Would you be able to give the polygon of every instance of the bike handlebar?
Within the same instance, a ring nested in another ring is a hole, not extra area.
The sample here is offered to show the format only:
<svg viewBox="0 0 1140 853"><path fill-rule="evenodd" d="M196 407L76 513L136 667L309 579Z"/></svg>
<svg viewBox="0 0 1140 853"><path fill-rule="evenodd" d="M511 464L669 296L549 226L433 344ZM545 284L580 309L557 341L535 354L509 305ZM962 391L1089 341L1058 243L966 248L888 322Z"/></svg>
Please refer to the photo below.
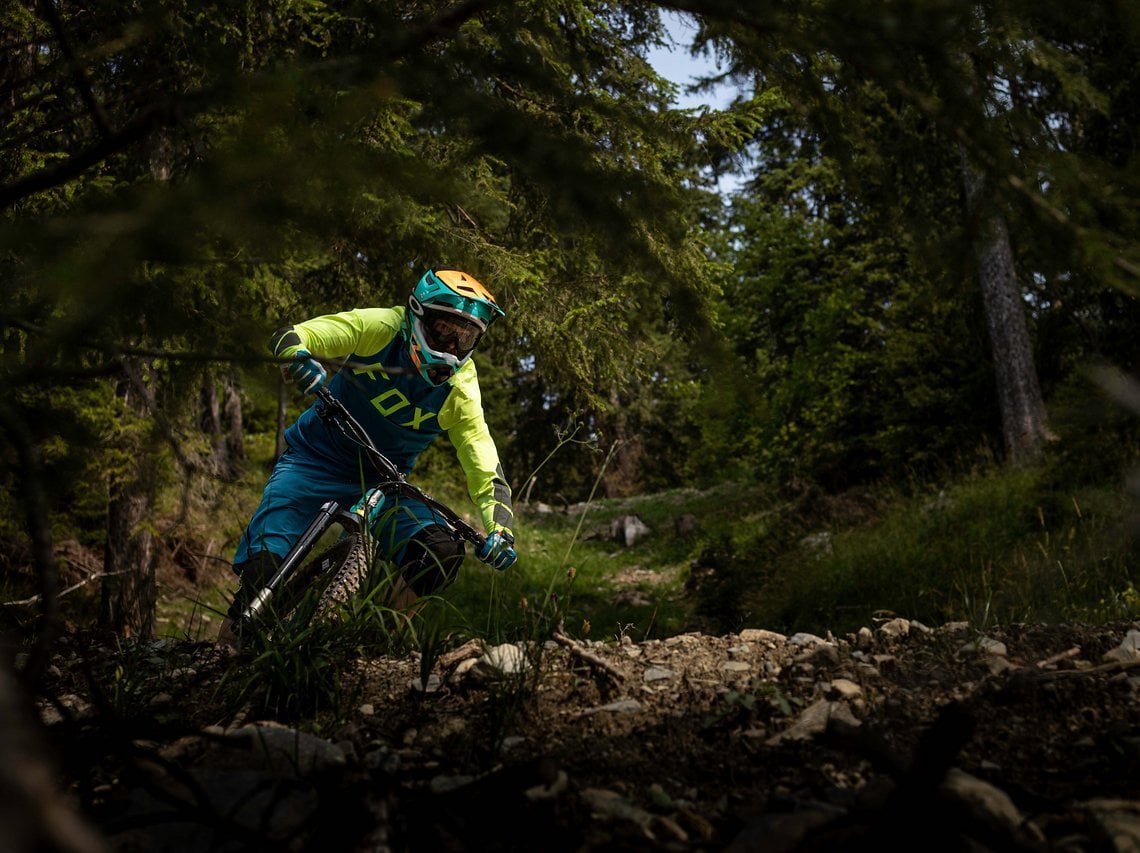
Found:
<svg viewBox="0 0 1140 853"><path fill-rule="evenodd" d="M401 494L421 501L440 515L466 540L481 548L486 538L460 517L454 510L429 495L406 479L405 475L377 448L364 428L338 399L325 387L320 387L314 392L320 402L318 406L318 414L322 419L335 423L345 436L366 451L372 463L386 480L380 484L381 488L392 487Z"/></svg>

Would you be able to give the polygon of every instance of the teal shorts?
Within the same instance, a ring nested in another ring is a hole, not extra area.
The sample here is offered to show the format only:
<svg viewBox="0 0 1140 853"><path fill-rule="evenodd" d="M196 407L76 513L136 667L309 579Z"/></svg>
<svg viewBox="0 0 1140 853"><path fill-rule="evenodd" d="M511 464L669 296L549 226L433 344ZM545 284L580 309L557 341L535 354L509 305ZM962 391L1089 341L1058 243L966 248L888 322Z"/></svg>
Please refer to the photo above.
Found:
<svg viewBox="0 0 1140 853"><path fill-rule="evenodd" d="M347 510L359 502L374 483L363 482L358 474L354 483L351 475L331 471L327 460L314 458L290 448L278 460L266 485L260 502L240 540L232 562L238 568L258 552L270 552L279 561L287 555L325 503L333 500ZM405 497L388 497L375 515L373 532L381 557L397 565L404 565L408 542L429 527L448 525L439 515L421 501Z"/></svg>

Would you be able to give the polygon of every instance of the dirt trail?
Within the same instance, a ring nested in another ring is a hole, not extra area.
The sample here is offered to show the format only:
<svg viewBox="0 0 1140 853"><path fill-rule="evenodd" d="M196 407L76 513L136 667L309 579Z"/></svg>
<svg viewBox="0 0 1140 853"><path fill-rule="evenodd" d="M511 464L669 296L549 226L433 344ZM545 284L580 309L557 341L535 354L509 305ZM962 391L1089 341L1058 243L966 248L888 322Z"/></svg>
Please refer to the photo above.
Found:
<svg viewBox="0 0 1140 853"><path fill-rule="evenodd" d="M357 691L343 723L282 723L238 714L204 730L187 724L207 712L216 686L247 664L202 645L169 646L139 657L139 667L155 666L150 682L134 673L140 712L128 732L110 731L98 697L85 695L75 653L60 654L53 665L61 703L41 708L50 736L67 756L63 771L90 822L119 850L306 849L313 843L332 850L794 850L855 848L1124 850L1140 841L1140 663L1134 626L1017 626L980 635L963 624L932 629L900 620L847 638L788 637L757 630L721 637L686 635L650 642L588 643L557 636L540 649L466 647L438 659L425 686L417 659L358 660L342 667L341 681Z"/></svg>

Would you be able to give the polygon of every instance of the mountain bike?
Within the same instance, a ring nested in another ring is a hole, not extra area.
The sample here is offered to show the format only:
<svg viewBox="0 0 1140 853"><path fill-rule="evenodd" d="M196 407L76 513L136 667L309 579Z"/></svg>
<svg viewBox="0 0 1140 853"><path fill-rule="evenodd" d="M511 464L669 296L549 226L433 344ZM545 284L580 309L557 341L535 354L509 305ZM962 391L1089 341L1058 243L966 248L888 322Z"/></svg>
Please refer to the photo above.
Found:
<svg viewBox="0 0 1140 853"><path fill-rule="evenodd" d="M320 589L316 606L308 618L329 616L361 588L374 564L378 562L375 531L383 517L383 511L403 497L420 501L431 510L435 522L447 529L456 540L470 542L478 552L486 538L449 507L409 481L376 446L360 423L325 387L316 391L318 416L359 447L381 478L351 507L331 500L323 504L304 532L267 582L252 598L238 620L237 629L255 628L263 632L271 625L270 614L280 620L295 612L308 594ZM313 552L336 526L341 530L337 540L312 556Z"/></svg>

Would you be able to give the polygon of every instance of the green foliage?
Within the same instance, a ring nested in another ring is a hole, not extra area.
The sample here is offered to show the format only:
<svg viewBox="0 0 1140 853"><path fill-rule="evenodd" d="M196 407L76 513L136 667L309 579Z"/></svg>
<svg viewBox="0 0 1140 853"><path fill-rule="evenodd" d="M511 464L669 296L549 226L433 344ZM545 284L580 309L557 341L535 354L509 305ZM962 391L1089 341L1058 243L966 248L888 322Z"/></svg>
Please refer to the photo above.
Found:
<svg viewBox="0 0 1140 853"><path fill-rule="evenodd" d="M977 7L924 2L886 11L880 4L823 2L793 7L765 6L730 12L719 3L698 4L702 42L715 47L727 71L753 98L768 97L778 106L762 117L752 145L751 180L736 200L731 237L718 250L735 268L722 310L737 359L730 366L744 392L706 391L725 415L720 423L703 423L697 459L703 469L731 447L746 453L751 470L767 475L813 477L831 485L935 472L995 440L999 423L969 246L978 224L965 217L960 202L963 155L988 174L996 208L1010 222L1045 391L1067 383L1090 356L1135 364L1134 300L1121 294L1136 287L1135 205L1116 192L1136 183L1120 166L1135 159L1134 144L1101 129L1127 124L1135 109L1137 30L1104 4L1080 23L1069 22L1060 4L1010 1ZM1095 144L1084 135L1096 127Z"/></svg>
<svg viewBox="0 0 1140 853"><path fill-rule="evenodd" d="M413 615L393 608L389 603L390 581L382 566L377 565L360 591L333 611L318 613L319 584L304 592L299 601L284 602L284 611L269 611L243 645L244 666L233 672L223 688L224 703L235 708L249 705L278 719L297 719L323 716L342 721L359 705L366 674L343 666L343 662L373 656L401 655L411 648L418 648L426 661L433 661L439 645L431 624L418 621Z"/></svg>
<svg viewBox="0 0 1140 853"><path fill-rule="evenodd" d="M899 614L933 625L963 619L980 626L995 623L1108 619L1119 615L1112 603L1132 585L1134 548L1124 533L1131 504L1117 489L1101 488L1067 492L1054 489L1040 471L988 473L963 481L934 495L926 494L900 498L871 526L851 529L830 525L825 536L806 538L781 553L766 570L771 582L748 588L745 598L757 623L780 630L851 631L880 614ZM756 552L767 545L762 536L753 548Z"/></svg>
<svg viewBox="0 0 1140 853"><path fill-rule="evenodd" d="M727 250L735 271L725 288L725 330L732 347L731 362L713 373L703 408L720 416L701 422L703 438L695 457L705 469L716 465L716 456L733 459L766 476L805 477L833 485L899 476L908 471L933 472L958 454L969 452L993 426L992 381L986 369L984 343L961 306L975 303L949 273L926 265L913 246L913 229L866 205L869 177L857 185L847 180L835 160L819 153L811 154L802 140L796 157L784 166L773 165L755 184L751 197L738 197L733 213L736 243ZM718 385L732 382L727 392Z"/></svg>
<svg viewBox="0 0 1140 853"><path fill-rule="evenodd" d="M0 258L4 453L0 481L8 534L33 484L17 438L26 426L44 462L51 527L97 547L102 508L137 465L194 496L210 473L210 442L198 427L197 389L224 374L243 386L251 435L273 428L274 373L265 362L265 334L282 323L330 310L401 301L421 268L437 263L468 268L494 289L510 314L480 355L490 419L515 489L552 504L724 481L847 484L945 477L984 456L998 431L995 399L967 247L976 225L959 208L962 154L986 174L992 207L1010 223L1042 380L1067 439L1064 488L1108 471L1110 454L1087 453L1081 374L1091 360L1136 364L1137 189L1135 145L1138 29L1121 4L1096 4L1077 18L1061 0L891 4L826 0L797 4L690 3L705 43L743 89L729 112L670 110L672 87L645 63L646 49L664 39L657 5L567 0L447 7L398 3L124 3L95 6L60 1L49 6L5 8L7 109L0 153ZM728 213L710 192L709 169L746 169L750 180ZM717 565L746 565L749 545L732 532L706 543ZM145 415L114 397L130 363L145 380ZM570 567L543 567L508 595L533 601ZM1103 437L1130 448L1130 427L1105 422ZM575 426L577 442L525 480ZM449 470L436 455L424 474L450 484ZM601 595L574 615L602 612ZM184 514L168 496L155 511Z"/></svg>
<svg viewBox="0 0 1140 853"><path fill-rule="evenodd" d="M627 633L637 640L697 629L719 634L753 626L785 632L847 633L892 613L933 625L964 619L975 624L1074 620L1101 621L1123 617L1134 608L1136 546L1130 533L1137 507L1112 477L1076 488L1059 487L1050 468L1029 471L983 471L945 483L942 489L852 491L838 496L811 490L791 495L727 485L711 491L684 490L592 503L581 533L578 515L525 513L520 528L524 549L518 565L503 576L470 564L446 595L456 620L472 633L498 642L532 636L533 617L552 591L568 630L580 636L614 640ZM634 511L650 526L652 534L629 550L609 539L609 522ZM698 520L696 537L676 534L677 520L690 513ZM572 571L567 571L566 549L572 541Z"/></svg>
<svg viewBox="0 0 1140 853"><path fill-rule="evenodd" d="M653 18L602 5L524 4L456 22L444 51L425 18L380 5L351 12L337 4L315 3L257 18L235 19L219 7L172 8L157 18L121 16L138 27L131 42L101 44L115 35L116 21L85 21L95 99L130 91L110 120L145 107L147 94L169 86L183 99L192 123L162 149L176 172L162 193L119 186L100 198L101 216L145 210L146 216L122 217L111 239L85 245L90 261L114 259L115 280L106 279L107 312L175 321L199 340L226 341L259 300L284 312L329 310L357 300L402 299L414 269L438 262L471 267L500 292L509 309L519 300L530 309L516 331L565 378L593 382L634 346L612 321L616 298L631 324L655 322L649 299L635 312L629 294L659 289L688 307L699 306L709 288L703 257L682 239L684 189L675 170L686 155L688 122L663 110L665 86L638 54L657 32ZM125 291L123 273L157 260L164 286ZM55 243L99 225L96 218L59 222ZM75 259L59 258L34 275L50 281ZM90 267L60 284L90 290ZM66 89L53 64L43 67L45 86ZM129 89L137 65L148 67L148 88ZM177 298L164 312L145 298L161 292ZM105 65L104 52L117 50L129 72ZM102 306L91 306L88 315L103 323ZM181 57L181 65L165 65L167 55ZM127 183L144 177L127 169Z"/></svg>
<svg viewBox="0 0 1140 853"><path fill-rule="evenodd" d="M470 632L501 642L540 636L552 625L562 621L568 634L594 639L614 639L625 634L636 640L663 637L714 623L704 617L702 600L689 583L691 561L700 551L702 542L746 530L764 518L773 498L765 489L732 484L705 491L682 489L622 499L597 498L590 503L570 506L568 511L521 511L518 529L521 546L519 562L507 573L496 574L477 564L467 566L445 596L455 607L455 615ZM653 533L629 549L614 541L610 533L612 522L631 513L639 516ZM675 533L679 523L689 514L697 518L700 533Z"/></svg>
<svg viewBox="0 0 1140 853"><path fill-rule="evenodd" d="M265 335L283 322L354 306L401 302L421 269L431 264L468 267L493 288L510 313L483 354L491 385L505 386L525 358L541 366L542 394L557 396L569 412L609 406L610 392L644 380L656 363L643 341L650 331L682 337L711 322L712 265L689 233L687 214L706 197L697 190L695 131L727 140L715 116L693 117L667 110L669 87L642 58L661 33L655 11L603 3L526 3L436 17L433 8L317 2L254 7L235 15L228 4L128 4L98 10L57 2L58 28L27 12L10 13L28 48L18 58L10 138L0 149L0 188L5 206L0 251L8 287L0 306L6 346L27 356L3 365L6 386L18 388L40 384L49 370L60 400L73 400L87 370L115 377L123 353L160 354L151 366L152 413L170 447L195 446L193 389L222 361L247 367L249 387L264 383ZM500 434L517 416L519 399L504 399L488 411ZM62 431L76 406L64 403L47 427ZM522 445L540 430L523 419Z"/></svg>
<svg viewBox="0 0 1140 853"><path fill-rule="evenodd" d="M249 704L260 714L267 714L276 719L290 720L314 717L323 714L342 720L358 704L363 684L361 675L347 670L341 665L355 650L352 631L336 632L330 625L316 623L297 630L280 632L271 643L264 644L244 667L232 670L220 689L227 705L234 708Z"/></svg>
<svg viewBox="0 0 1140 853"><path fill-rule="evenodd" d="M790 716L793 712L792 704L775 682L752 676L746 689L731 689L723 696L723 705L716 708L703 722L702 727L706 732L717 729L732 731L740 727L748 726L776 712L785 717Z"/></svg>

